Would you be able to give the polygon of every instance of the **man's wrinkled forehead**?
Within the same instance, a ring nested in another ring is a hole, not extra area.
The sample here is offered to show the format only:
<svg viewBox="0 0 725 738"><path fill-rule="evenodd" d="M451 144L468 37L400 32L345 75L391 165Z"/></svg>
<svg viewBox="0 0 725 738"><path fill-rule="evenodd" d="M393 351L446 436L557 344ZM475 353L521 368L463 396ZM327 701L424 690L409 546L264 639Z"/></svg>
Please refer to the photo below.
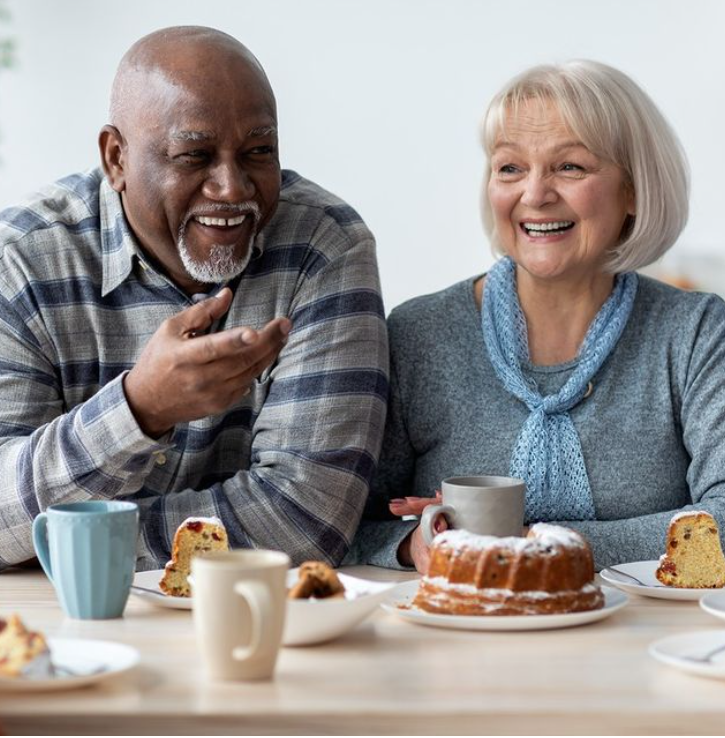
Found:
<svg viewBox="0 0 725 738"><path fill-rule="evenodd" d="M214 131L196 130L172 129L169 134L170 140L180 142L195 142L212 143L217 139L217 135ZM276 137L277 133L277 126L261 126L250 129L246 132L246 138L262 138L270 136Z"/></svg>

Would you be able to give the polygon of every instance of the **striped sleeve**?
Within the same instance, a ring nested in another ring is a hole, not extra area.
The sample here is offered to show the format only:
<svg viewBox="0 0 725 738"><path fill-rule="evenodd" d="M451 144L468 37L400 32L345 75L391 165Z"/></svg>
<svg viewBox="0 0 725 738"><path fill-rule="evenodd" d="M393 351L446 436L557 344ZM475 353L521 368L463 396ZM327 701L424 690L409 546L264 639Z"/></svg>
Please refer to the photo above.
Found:
<svg viewBox="0 0 725 738"><path fill-rule="evenodd" d="M160 445L143 435L125 400L121 376L106 385L87 401L65 412L63 392L55 369L40 349L39 341L6 299L0 297L0 396L3 400L0 406L0 504L0 567L21 562L34 556L30 527L35 516L51 504L92 499L106 499L131 494L141 487L148 472L153 466L153 452ZM144 459L144 463L129 463L130 459Z"/></svg>

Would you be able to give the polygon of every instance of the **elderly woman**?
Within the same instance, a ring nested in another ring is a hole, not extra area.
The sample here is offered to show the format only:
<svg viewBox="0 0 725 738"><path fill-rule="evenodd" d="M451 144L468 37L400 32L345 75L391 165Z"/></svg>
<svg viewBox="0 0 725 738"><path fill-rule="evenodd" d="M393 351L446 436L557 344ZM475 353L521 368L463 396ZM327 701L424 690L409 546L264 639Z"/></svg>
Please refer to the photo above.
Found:
<svg viewBox="0 0 725 738"><path fill-rule="evenodd" d="M483 122L483 143L487 157L483 201L484 228L496 250L505 255L483 276L475 276L438 293L414 299L393 311L389 319L393 377L389 417L378 476L356 544L356 557L381 566L426 566L428 553L416 521L390 520L395 515L419 512L446 476L480 474L520 476L526 482L526 524L549 520L579 531L591 542L598 568L626 561L656 559L663 551L666 527L675 512L693 508L710 511L725 532L725 302L713 295L683 292L634 272L660 258L676 240L687 220L688 167L675 134L648 96L626 75L601 63L577 61L558 66L535 67L510 82L493 100Z"/></svg>

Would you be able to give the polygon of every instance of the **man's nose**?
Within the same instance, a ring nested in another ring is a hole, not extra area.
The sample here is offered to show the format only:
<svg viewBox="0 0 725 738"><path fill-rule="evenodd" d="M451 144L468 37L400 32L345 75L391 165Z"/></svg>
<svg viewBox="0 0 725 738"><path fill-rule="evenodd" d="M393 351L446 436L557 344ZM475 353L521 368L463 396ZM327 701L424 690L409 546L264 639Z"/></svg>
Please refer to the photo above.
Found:
<svg viewBox="0 0 725 738"><path fill-rule="evenodd" d="M526 178L524 182L524 190L521 199L522 204L532 207L538 207L555 202L558 196L551 180L546 174L531 172Z"/></svg>
<svg viewBox="0 0 725 738"><path fill-rule="evenodd" d="M214 201L234 203L243 202L250 199L255 193L254 183L240 163L236 161L218 162L211 170L204 184L204 195Z"/></svg>

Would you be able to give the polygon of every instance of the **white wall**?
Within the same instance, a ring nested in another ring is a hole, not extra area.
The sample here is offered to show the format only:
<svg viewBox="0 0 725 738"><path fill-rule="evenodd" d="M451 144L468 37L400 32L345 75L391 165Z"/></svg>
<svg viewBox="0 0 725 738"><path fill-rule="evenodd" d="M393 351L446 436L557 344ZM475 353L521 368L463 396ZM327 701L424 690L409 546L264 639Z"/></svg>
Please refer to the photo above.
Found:
<svg viewBox="0 0 725 738"><path fill-rule="evenodd" d="M725 208L725 4L719 0L418 0L18 0L7 1L13 22L0 26L0 35L13 34L19 47L17 68L0 74L0 207L13 204L31 189L60 176L96 163L96 134L106 119L107 94L117 62L130 44L146 32L168 25L203 24L226 30L249 46L265 67L278 97L283 163L344 197L360 211L376 235L387 308L414 295L435 290L486 268L492 260L479 226L478 203L482 157L477 140L477 123L490 97L512 75L532 64L587 56L620 67L646 87L679 132L691 161L693 176L692 218L673 255L717 255L725 238L719 215Z"/></svg>

